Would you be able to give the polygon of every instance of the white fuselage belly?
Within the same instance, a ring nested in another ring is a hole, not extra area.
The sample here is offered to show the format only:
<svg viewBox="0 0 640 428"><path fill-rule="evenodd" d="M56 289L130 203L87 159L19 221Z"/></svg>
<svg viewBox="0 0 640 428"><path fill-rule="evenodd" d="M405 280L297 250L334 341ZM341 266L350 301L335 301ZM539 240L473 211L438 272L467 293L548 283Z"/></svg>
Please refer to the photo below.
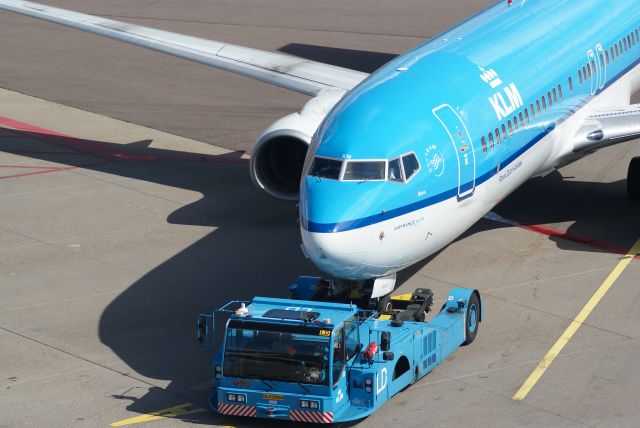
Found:
<svg viewBox="0 0 640 428"><path fill-rule="evenodd" d="M561 160L565 164L573 159L573 138L585 119L597 111L629 105L632 92L640 89L640 66L637 66L571 116L553 131L490 179L477 187L472 197L460 201L455 197L386 221L346 232L323 234L324 245L340 249L343 256L338 260L325 259L318 264L321 269L337 273L344 272L344 277L360 276L374 278L391 274L409 266L435 253L453 241L468 229L508 195L529 179L549 171L558 166ZM305 237L309 232L303 230L303 240L308 241Z"/></svg>

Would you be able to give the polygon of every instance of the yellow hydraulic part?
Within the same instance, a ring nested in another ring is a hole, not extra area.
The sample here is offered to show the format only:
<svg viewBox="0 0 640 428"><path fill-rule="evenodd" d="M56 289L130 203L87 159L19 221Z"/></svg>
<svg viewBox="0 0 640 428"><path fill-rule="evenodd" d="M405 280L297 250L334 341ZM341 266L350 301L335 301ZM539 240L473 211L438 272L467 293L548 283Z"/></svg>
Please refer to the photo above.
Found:
<svg viewBox="0 0 640 428"><path fill-rule="evenodd" d="M394 301L410 301L413 295L413 293L406 293L408 294L403 294L399 295L391 296L391 300Z"/></svg>

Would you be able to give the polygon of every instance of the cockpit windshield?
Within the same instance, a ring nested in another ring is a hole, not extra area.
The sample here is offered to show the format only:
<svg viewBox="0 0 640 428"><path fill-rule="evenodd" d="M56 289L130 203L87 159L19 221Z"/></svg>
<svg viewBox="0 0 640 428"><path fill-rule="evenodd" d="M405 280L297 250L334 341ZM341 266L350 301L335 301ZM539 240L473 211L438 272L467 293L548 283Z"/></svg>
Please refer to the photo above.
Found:
<svg viewBox="0 0 640 428"><path fill-rule="evenodd" d="M379 180L385 180L386 161L349 161L346 166L343 178L344 181L356 181Z"/></svg>
<svg viewBox="0 0 640 428"><path fill-rule="evenodd" d="M377 160L355 160L357 159L342 160L320 157L315 157L309 172L309 176L342 181L390 181L402 183L408 182L420 169L420 164L415 153L411 152L387 161L383 159ZM343 172L342 167L346 161Z"/></svg>
<svg viewBox="0 0 640 428"><path fill-rule="evenodd" d="M317 335L271 331L264 329L228 328L225 346L223 371L225 376L298 383L321 385L329 385L329 355L330 337Z"/></svg>
<svg viewBox="0 0 640 428"><path fill-rule="evenodd" d="M311 176L322 178L326 178L335 180L339 180L342 165L342 161L320 157L316 157L314 160L311 168L309 174Z"/></svg>

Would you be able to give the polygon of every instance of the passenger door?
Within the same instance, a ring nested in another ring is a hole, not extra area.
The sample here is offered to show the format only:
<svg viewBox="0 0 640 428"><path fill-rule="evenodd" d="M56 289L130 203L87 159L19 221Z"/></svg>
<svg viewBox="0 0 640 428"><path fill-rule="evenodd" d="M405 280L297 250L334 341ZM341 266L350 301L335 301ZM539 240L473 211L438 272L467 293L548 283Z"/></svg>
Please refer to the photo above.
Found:
<svg viewBox="0 0 640 428"><path fill-rule="evenodd" d="M454 147L456 155L458 168L458 200L462 200L472 196L475 190L476 166L476 161L474 148L467 128L458 113L449 105L443 105L434 109L433 113L438 119L445 129Z"/></svg>

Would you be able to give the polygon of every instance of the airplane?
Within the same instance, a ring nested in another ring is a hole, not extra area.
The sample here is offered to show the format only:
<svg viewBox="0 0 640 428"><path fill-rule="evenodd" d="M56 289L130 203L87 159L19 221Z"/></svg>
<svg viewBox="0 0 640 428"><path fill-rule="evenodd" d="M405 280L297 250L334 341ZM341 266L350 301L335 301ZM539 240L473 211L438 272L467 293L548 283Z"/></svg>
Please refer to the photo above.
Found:
<svg viewBox="0 0 640 428"><path fill-rule="evenodd" d="M20 0L0 0L1 9L49 21L222 69L286 88L313 97L302 109L275 122L261 134L251 151L250 174L256 186L275 198L298 201L303 253L339 287L357 286L369 290L371 300L383 304L395 285L395 274L444 248L490 211L498 203L532 177L543 176L604 147L640 138L640 105L631 105L631 95L640 89L640 10L634 2L613 2L606 0L502 0L392 61L370 74L284 55L153 29ZM627 179L628 197L640 201L640 156L630 160Z"/></svg>

